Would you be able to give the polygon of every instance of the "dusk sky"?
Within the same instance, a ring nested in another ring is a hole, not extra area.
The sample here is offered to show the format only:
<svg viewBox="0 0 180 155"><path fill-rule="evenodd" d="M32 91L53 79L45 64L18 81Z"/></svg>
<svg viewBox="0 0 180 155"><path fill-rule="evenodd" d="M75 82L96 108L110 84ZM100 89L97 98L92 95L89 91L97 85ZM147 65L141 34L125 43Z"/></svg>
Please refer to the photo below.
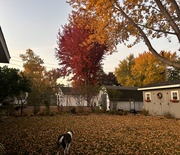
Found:
<svg viewBox="0 0 180 155"><path fill-rule="evenodd" d="M71 12L71 8L66 2L66 0L4 0L0 0L0 25L2 29L8 48L11 58L10 62L9 67L20 68L18 69L23 70L21 59L19 56L20 54L24 54L28 48L32 49L36 55L40 55L40 58L44 60L44 65L49 69L56 68L58 67L58 63L54 55L55 53L58 29L60 29L62 25L68 24L68 16ZM123 45L118 45L118 52L105 57L107 58L103 61L104 65L103 68L106 73L113 72L118 65L120 61L124 59L132 53L136 56L138 56L138 54L148 50L143 42L130 49L127 48ZM153 45L158 52L162 50L170 51L174 52L175 50L179 56L180 52L176 49L180 48L177 39L173 39L170 44L167 39L155 40L153 41ZM2 67L6 64L0 64Z"/></svg>

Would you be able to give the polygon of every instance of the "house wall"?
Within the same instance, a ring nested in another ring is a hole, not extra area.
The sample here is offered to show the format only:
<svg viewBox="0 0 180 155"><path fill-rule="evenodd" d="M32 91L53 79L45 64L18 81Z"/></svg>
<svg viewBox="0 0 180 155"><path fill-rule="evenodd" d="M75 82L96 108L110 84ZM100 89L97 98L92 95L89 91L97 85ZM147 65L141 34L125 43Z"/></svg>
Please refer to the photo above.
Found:
<svg viewBox="0 0 180 155"><path fill-rule="evenodd" d="M76 96L70 95L64 95L59 101L59 106L87 106L87 101L82 98L80 99L79 97L79 101L74 97ZM96 97L92 98L91 103L93 106L98 106L98 98L95 96ZM58 106L58 103L57 104Z"/></svg>
<svg viewBox="0 0 180 155"><path fill-rule="evenodd" d="M131 109L135 109L137 111L142 111L143 106L143 102L137 102L133 103L128 101L119 101L115 103L116 105L116 110L121 109L123 109L125 111L130 111Z"/></svg>
<svg viewBox="0 0 180 155"><path fill-rule="evenodd" d="M99 106L101 107L99 108L107 111L111 110L110 109L110 105L111 107L109 97L107 93L107 91L108 90L104 89L102 90L101 90L98 96L98 103L97 101L98 105Z"/></svg>
<svg viewBox="0 0 180 155"><path fill-rule="evenodd" d="M176 118L180 118L180 102L174 103L170 101L171 99L171 91L178 91L179 96L180 98L180 88L175 88L171 89L167 89L157 90L153 90L143 91L143 98L144 108L147 110L149 110L149 114L154 115L163 115L167 113L169 113L175 117ZM151 100L152 101L148 102L145 101L146 97L146 93L150 93L151 95ZM160 99L158 99L157 95L159 92L162 93L162 98Z"/></svg>
<svg viewBox="0 0 180 155"><path fill-rule="evenodd" d="M105 111L114 110L122 109L126 111L131 111L129 110L134 109L134 102L133 104L131 103L130 105L130 101L111 101L107 92L106 88L104 87L100 90L99 97L99 102L97 102L102 104L102 107L100 108L107 110ZM143 107L143 102L141 101L135 101L135 110L137 111L141 111ZM126 90L122 90L123 92ZM127 89L126 91L128 91ZM120 100L119 98L118 100Z"/></svg>

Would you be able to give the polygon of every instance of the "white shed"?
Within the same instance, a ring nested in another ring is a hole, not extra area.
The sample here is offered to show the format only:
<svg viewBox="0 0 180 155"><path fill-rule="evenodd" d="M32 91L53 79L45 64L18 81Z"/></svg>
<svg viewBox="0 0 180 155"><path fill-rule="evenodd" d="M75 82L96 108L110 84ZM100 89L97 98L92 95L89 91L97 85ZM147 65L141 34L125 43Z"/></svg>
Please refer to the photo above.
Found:
<svg viewBox="0 0 180 155"><path fill-rule="evenodd" d="M143 91L143 104L145 109L149 111L149 114L154 115L160 115L171 114L172 116L176 118L180 118L180 100L179 102L180 96L180 80L178 81L166 81L168 82L150 84L144 87L138 89L138 90Z"/></svg>
<svg viewBox="0 0 180 155"><path fill-rule="evenodd" d="M108 111L109 110L117 110L121 109L125 111L129 111L133 110L137 111L141 111L143 106L142 92L137 90L137 87L133 87L115 86L102 86L100 91L99 98L99 103L102 108L103 109Z"/></svg>

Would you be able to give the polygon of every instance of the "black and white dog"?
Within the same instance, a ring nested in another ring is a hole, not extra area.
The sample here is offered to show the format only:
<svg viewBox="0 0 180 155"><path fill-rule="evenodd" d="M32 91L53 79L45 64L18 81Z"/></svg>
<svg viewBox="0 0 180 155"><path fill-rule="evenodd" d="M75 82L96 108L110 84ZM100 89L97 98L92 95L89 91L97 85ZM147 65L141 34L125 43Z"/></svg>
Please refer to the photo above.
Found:
<svg viewBox="0 0 180 155"><path fill-rule="evenodd" d="M68 155L69 153L70 146L72 139L73 131L68 131L67 133L60 135L59 135L57 143L58 149L58 153L60 151L60 147L62 146L64 150L64 155Z"/></svg>

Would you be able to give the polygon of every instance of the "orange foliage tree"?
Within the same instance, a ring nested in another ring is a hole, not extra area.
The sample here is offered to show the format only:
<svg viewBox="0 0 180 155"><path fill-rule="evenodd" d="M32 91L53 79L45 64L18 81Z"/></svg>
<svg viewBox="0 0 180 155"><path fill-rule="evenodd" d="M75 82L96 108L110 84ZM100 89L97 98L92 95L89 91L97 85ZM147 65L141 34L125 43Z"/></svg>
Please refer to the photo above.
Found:
<svg viewBox="0 0 180 155"><path fill-rule="evenodd" d="M86 27L95 30L95 33L90 37L89 42L96 41L103 44L106 44L111 54L115 50L118 43L123 43L129 47L131 47L141 41L145 43L151 53L162 62L168 65L180 68L180 63L176 62L161 56L160 52L157 51L153 46L150 39L159 39L165 37L168 39L173 35L177 39L177 43L180 42L180 10L179 8L180 2L175 0L122 0L124 1L116 0L69 0L68 3L73 7L72 16L70 17L70 21L79 23L81 25L83 21L88 19ZM135 40L130 43L130 38ZM81 19L76 17L80 15Z"/></svg>
<svg viewBox="0 0 180 155"><path fill-rule="evenodd" d="M145 52L141 54L136 58L135 59L133 55L131 55L124 60L120 62L119 66L115 69L115 73L116 77L117 78L119 83L126 86L142 86L146 85L150 83L159 82L165 81L168 77L168 66L165 65L156 58L152 53L148 52ZM178 60L177 59L177 55L176 53L166 52L163 51L163 57L170 59L172 61Z"/></svg>

